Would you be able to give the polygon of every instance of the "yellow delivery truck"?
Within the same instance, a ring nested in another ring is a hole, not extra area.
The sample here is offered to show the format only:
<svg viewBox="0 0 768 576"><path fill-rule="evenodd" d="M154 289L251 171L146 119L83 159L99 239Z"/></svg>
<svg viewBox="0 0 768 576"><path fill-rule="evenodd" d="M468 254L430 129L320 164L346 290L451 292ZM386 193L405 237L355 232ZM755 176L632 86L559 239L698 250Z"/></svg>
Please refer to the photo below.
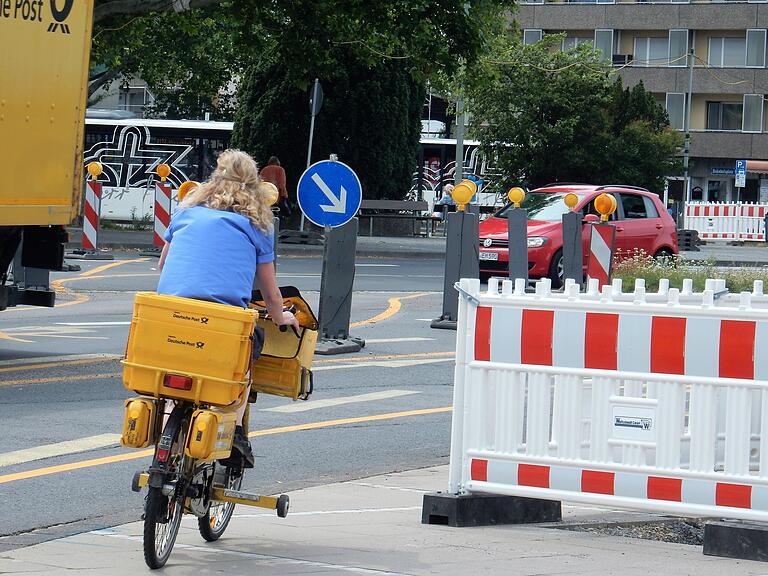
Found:
<svg viewBox="0 0 768 576"><path fill-rule="evenodd" d="M53 306L54 294L48 283L49 271L62 269L66 234L65 227L79 214L83 184L83 137L93 10L93 0L0 0L0 310L19 304Z"/></svg>

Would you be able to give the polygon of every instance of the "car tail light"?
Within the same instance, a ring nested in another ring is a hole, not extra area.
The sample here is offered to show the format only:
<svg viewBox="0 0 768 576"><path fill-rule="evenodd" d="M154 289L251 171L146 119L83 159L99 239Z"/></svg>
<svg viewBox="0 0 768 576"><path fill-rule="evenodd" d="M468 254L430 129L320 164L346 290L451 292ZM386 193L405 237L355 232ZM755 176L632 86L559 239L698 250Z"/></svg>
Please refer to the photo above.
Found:
<svg viewBox="0 0 768 576"><path fill-rule="evenodd" d="M163 383L165 387L181 390L191 390L193 382L193 380L191 377L172 374L166 374Z"/></svg>
<svg viewBox="0 0 768 576"><path fill-rule="evenodd" d="M158 448L157 453L157 460L161 462L166 462L168 459L169 453L169 449L165 448Z"/></svg>

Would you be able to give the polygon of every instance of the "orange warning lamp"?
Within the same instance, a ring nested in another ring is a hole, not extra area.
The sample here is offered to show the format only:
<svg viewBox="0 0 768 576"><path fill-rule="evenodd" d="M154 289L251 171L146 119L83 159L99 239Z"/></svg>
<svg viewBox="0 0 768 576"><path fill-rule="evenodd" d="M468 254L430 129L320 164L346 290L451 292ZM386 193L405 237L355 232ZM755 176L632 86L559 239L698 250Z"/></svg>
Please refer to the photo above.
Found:
<svg viewBox="0 0 768 576"><path fill-rule="evenodd" d="M164 163L160 164L156 167L156 172L159 177L163 183L170 174L171 170L170 166Z"/></svg>
<svg viewBox="0 0 768 576"><path fill-rule="evenodd" d="M563 199L564 202L569 209L573 211L578 202L578 196L572 193L568 193Z"/></svg>
<svg viewBox="0 0 768 576"><path fill-rule="evenodd" d="M269 182L262 182L260 186L261 191L263 192L266 198L269 205L274 206L278 200L279 196L279 192L277 187L273 184Z"/></svg>
<svg viewBox="0 0 768 576"><path fill-rule="evenodd" d="M451 196L456 204L458 211L464 211L466 206L477 192L477 184L471 180L463 180L455 186L451 192Z"/></svg>
<svg viewBox="0 0 768 576"><path fill-rule="evenodd" d="M614 213L617 207L617 203L615 197L609 194L603 193L596 198L594 202L595 209L601 214L600 219L603 221L607 221L610 215Z"/></svg>
<svg viewBox="0 0 768 576"><path fill-rule="evenodd" d="M178 190L178 200L182 201L191 190L198 186L200 182L192 181L186 181L181 184Z"/></svg>
<svg viewBox="0 0 768 576"><path fill-rule="evenodd" d="M518 187L512 187L508 192L508 196L509 200L513 203L515 208L519 208L521 204L525 197L525 192L522 188Z"/></svg>
<svg viewBox="0 0 768 576"><path fill-rule="evenodd" d="M89 174L93 180L97 180L100 175L102 174L103 170L102 166L99 162L90 162L87 166L87 170Z"/></svg>

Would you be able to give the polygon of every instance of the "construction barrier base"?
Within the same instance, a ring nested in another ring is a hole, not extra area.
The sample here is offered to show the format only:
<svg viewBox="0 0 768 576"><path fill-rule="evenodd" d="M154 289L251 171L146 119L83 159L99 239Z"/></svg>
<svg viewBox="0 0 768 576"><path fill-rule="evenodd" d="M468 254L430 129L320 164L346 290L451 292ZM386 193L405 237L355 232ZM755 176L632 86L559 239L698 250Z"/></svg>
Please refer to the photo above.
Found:
<svg viewBox="0 0 768 576"><path fill-rule="evenodd" d="M703 551L704 555L768 562L768 525L748 522L720 521L705 524Z"/></svg>
<svg viewBox="0 0 768 576"><path fill-rule="evenodd" d="M323 338L318 340L315 350L315 354L322 355L330 355L350 353L355 353L360 351L365 345L365 340L353 337L345 339L333 339Z"/></svg>
<svg viewBox="0 0 768 576"><path fill-rule="evenodd" d="M162 250L159 248L148 248L141 250L139 254L140 256L157 257L159 258Z"/></svg>
<svg viewBox="0 0 768 576"><path fill-rule="evenodd" d="M422 524L445 525L455 527L473 527L495 525L554 522L561 521L561 503L557 501L511 496L478 494L458 495L446 493L424 494L422 510Z"/></svg>
<svg viewBox="0 0 768 576"><path fill-rule="evenodd" d="M114 260L113 253L91 250L78 249L68 253L64 256L68 259L97 260Z"/></svg>
<svg viewBox="0 0 768 576"><path fill-rule="evenodd" d="M436 319L431 322L430 327L435 329L457 330L457 320L452 318L448 316L442 316Z"/></svg>

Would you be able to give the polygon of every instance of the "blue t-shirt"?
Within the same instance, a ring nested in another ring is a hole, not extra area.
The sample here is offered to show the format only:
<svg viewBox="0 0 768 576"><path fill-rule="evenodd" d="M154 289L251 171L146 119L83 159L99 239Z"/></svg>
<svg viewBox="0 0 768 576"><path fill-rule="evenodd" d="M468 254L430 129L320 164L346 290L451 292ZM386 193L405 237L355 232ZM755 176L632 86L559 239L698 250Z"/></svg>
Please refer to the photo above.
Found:
<svg viewBox="0 0 768 576"><path fill-rule="evenodd" d="M246 216L235 213L196 206L174 213L164 238L170 245L157 288L157 293L222 303L242 307L248 307L257 264L274 261L273 238L257 229Z"/></svg>

